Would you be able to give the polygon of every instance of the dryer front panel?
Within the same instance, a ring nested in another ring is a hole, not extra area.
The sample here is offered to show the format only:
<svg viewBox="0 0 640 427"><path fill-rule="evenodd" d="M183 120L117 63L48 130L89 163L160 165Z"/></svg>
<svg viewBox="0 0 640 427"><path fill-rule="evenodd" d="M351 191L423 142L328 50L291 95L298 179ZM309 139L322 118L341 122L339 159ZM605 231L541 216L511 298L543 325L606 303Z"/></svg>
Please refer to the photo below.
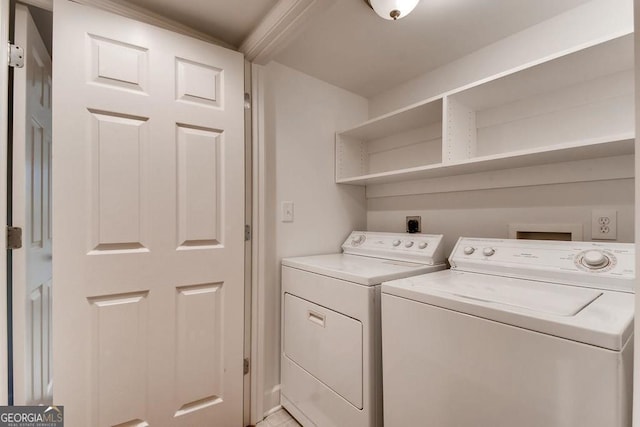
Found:
<svg viewBox="0 0 640 427"><path fill-rule="evenodd" d="M290 294L284 294L284 326L283 347L284 355L359 409L363 409L363 331L362 322Z"/></svg>

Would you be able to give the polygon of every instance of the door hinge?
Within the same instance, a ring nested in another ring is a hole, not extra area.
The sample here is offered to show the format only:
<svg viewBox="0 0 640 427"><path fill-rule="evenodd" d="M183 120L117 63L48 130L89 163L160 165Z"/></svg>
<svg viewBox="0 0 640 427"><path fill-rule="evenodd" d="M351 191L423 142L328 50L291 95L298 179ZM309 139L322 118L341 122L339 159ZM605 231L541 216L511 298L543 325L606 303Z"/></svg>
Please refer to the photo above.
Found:
<svg viewBox="0 0 640 427"><path fill-rule="evenodd" d="M250 369L250 363L249 358L245 358L243 362L243 371L244 375L248 374Z"/></svg>
<svg viewBox="0 0 640 427"><path fill-rule="evenodd" d="M249 225L245 225L245 230L244 237L245 241L250 241L252 236L251 235L251 226Z"/></svg>
<svg viewBox="0 0 640 427"><path fill-rule="evenodd" d="M9 43L8 44L8 65L11 67L20 68L24 68L24 50L19 46Z"/></svg>
<svg viewBox="0 0 640 427"><path fill-rule="evenodd" d="M22 246L22 229L19 227L13 227L7 226L7 236L6 234L7 242L7 249L20 249Z"/></svg>
<svg viewBox="0 0 640 427"><path fill-rule="evenodd" d="M246 110L250 110L251 108L251 95L248 93L244 93L244 107Z"/></svg>

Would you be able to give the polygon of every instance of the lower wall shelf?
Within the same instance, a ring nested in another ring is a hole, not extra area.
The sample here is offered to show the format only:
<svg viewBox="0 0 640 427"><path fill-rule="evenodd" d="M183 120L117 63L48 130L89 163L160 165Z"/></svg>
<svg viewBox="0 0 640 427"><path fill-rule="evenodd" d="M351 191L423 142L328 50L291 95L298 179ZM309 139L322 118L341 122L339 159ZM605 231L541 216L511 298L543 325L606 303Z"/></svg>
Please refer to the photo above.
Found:
<svg viewBox="0 0 640 427"><path fill-rule="evenodd" d="M340 179L335 182L340 184L363 185L386 183L470 174L489 171L518 168L564 162L625 155L634 153L634 134L624 134L612 138L583 141L517 151L445 163L434 164L423 166Z"/></svg>

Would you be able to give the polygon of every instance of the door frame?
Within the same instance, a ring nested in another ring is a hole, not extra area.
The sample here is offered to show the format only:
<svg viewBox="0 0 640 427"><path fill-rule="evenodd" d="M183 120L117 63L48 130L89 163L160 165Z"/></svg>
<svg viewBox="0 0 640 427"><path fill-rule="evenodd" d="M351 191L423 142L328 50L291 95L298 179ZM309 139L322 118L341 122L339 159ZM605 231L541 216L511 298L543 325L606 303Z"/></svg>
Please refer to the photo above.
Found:
<svg viewBox="0 0 640 427"><path fill-rule="evenodd" d="M9 74L7 45L9 41L10 11L10 0L0 0L0 111L4 112L0 118L0 224L7 225L7 219L8 157L8 139L9 119L8 113L9 92ZM0 256L0 344L0 396L0 405L8 405L8 375L9 371L8 362L8 316L7 309L8 305L7 294L7 252L4 256ZM0 248L6 248L6 234L4 225L0 231Z"/></svg>
<svg viewBox="0 0 640 427"><path fill-rule="evenodd" d="M251 102L252 112L251 116L252 136L251 140L252 162L252 220L251 225L252 231L251 286L250 296L251 300L251 332L250 336L251 344L251 357L252 365L250 371L251 381L250 412L250 424L256 424L265 417L264 400L264 353L265 325L263 314L265 309L265 249L265 202L266 162L264 150L264 139L265 135L264 120L264 73L261 65L251 64Z"/></svg>
<svg viewBox="0 0 640 427"><path fill-rule="evenodd" d="M634 325L636 335L640 329L640 289L638 285L640 281L639 273L640 269L640 182L639 178L640 170L640 58L640 0L634 0L635 54L635 100L636 104L635 125L636 132L635 145L635 197L634 208L635 219L634 223L635 227L635 248L636 260L635 265L636 277L635 281L636 285L635 290L635 316ZM640 427L640 339L634 340L634 367L633 418L633 427Z"/></svg>

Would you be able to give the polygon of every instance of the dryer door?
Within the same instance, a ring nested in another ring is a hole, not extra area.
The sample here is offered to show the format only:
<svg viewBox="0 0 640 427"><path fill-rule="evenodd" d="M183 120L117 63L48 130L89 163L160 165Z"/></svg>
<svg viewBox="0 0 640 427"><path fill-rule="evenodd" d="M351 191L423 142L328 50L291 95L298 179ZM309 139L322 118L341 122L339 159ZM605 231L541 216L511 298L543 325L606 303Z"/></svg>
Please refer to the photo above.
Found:
<svg viewBox="0 0 640 427"><path fill-rule="evenodd" d="M363 409L363 340L362 323L352 318L287 293L284 298L284 355L359 409Z"/></svg>

